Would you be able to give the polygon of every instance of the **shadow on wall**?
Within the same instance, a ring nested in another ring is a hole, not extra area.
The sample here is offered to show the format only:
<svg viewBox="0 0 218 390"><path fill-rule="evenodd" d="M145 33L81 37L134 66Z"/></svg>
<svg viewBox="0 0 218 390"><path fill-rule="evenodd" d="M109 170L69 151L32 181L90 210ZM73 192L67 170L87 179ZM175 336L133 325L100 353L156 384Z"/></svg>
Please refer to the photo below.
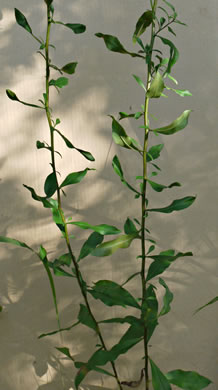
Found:
<svg viewBox="0 0 218 390"><path fill-rule="evenodd" d="M85 0L65 3L64 9L57 8L57 19L72 22L78 21L90 25L88 33L77 37L58 27L53 37L57 49L54 53L54 62L61 65L72 60L79 60L78 71L60 97L53 92L53 112L62 118L63 132L79 146L91 151L95 155L97 172L93 172L79 185L69 188L65 205L66 214L75 219L97 224L105 222L122 228L126 218L135 216L138 204L131 192L127 193L116 175L112 172L111 161L114 154L118 152L128 181L134 184L133 175L139 174L139 162L129 152L111 147L111 121L105 115L119 111L139 110L141 102L140 92L130 74L144 74L139 62L106 51L102 41L94 37L96 30L117 35L123 43L129 45L126 32L144 9L144 1L139 1L137 11L132 1L128 1L128 15L123 11L127 9L126 0L105 2L94 0L88 6ZM176 293L176 302L171 315L163 321L163 327L154 340L152 350L167 370L174 368L175 355L182 368L198 370L198 365L204 368L203 374L213 377L215 371L215 341L210 335L215 334L215 323L211 321L209 332L206 316L201 315L201 327L196 330L197 320L190 321L191 314L200 303L206 301L205 290L213 296L216 283L215 275L217 221L213 206L215 202L215 184L207 176L216 177L217 167L213 125L208 116L197 117L189 127L190 135L187 142L185 133L163 140L166 144L161 161L164 173L160 175L160 182L177 179L185 184L183 189L162 195L161 200L154 194L150 194L156 206L170 203L172 199L199 193L196 204L186 212L165 217L152 215L151 226L162 250L173 247L179 250L192 250L199 255L195 259L182 260L169 270L165 279ZM20 0L8 2L3 0L0 21L2 26L1 71L0 85L2 89L3 117L0 128L5 129L1 137L2 152L5 156L2 161L0 189L1 215L1 234L27 241L37 249L41 243L47 247L51 259L64 252L63 243L50 221L49 211L31 202L30 194L21 187L23 181L42 193L45 178L49 172L48 158L42 150L36 153L35 140L45 138L45 122L40 113L6 100L4 89L9 88L33 102L37 101L44 79L43 61L34 54L37 47L29 35L15 24L13 6L24 12L34 30L44 34L44 10L42 4ZM1 267L4 278L0 286L0 294L4 309L0 316L2 344L5 359L1 362L2 372L0 382L1 388L7 390L45 390L68 389L73 386L74 367L55 351L54 347L60 345L69 346L76 359L87 361L98 340L90 342L91 334L84 326L82 331L76 327L71 333L63 333L61 341L60 336L37 340L38 334L56 329L56 323L51 294L45 272L38 259L25 251L1 245ZM80 264L89 284L101 277L118 281L123 280L135 269L135 261L127 263L125 250L108 259L89 258ZM77 287L67 278L55 278L61 311L62 325L67 327L76 320L81 299ZM134 362L140 354L140 347L133 350L133 357L120 357L120 370L123 380L137 378L139 370ZM59 160L60 170L63 174L88 166L73 152L64 152L63 161ZM177 116L187 104L175 97L172 103L164 102L161 109L157 103L160 118L167 122L172 119L171 110ZM110 326L105 331L109 345L113 345L123 332L123 326L118 330ZM72 228L77 237L73 244L76 254L88 234ZM97 301L91 301L96 313L101 312L103 318L109 318L108 310ZM91 374L87 380L90 390L97 390L97 375ZM141 136L129 121L125 123L130 135L140 140ZM209 97L197 94L198 106L194 108L199 112ZM127 253L130 259L135 258L139 250L136 242ZM183 76L188 70L183 59L178 72ZM182 340L183 354L177 355L177 340ZM129 284L130 292L137 294L137 284L133 281ZM206 138L204 128L211 128L210 143ZM112 387L114 383L107 379L100 385ZM110 316L125 310L112 308ZM210 361L210 376L207 365L203 366L203 361ZM215 97L215 84L210 92ZM206 274L209 286L205 286ZM126 368L130 364L131 372ZM48 173L44 174L47 165Z"/></svg>

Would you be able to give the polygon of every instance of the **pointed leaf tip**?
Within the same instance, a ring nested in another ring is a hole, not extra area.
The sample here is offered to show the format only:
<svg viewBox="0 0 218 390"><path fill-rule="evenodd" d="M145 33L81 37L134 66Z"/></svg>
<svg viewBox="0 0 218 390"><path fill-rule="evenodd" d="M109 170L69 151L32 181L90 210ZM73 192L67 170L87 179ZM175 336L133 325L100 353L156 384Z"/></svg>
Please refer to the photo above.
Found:
<svg viewBox="0 0 218 390"><path fill-rule="evenodd" d="M32 30L26 18L23 13L16 8L13 10L15 10L15 14L16 22L22 27L31 34L32 34Z"/></svg>

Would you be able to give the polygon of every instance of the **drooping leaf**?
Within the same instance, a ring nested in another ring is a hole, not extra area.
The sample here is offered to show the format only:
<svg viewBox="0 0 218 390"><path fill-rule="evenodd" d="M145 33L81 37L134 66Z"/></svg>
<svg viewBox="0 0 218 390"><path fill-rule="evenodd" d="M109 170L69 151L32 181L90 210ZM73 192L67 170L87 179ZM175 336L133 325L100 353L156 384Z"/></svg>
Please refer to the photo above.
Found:
<svg viewBox="0 0 218 390"><path fill-rule="evenodd" d="M57 259L55 259L54 262L48 262L49 267L52 269L53 269L54 274L57 276L69 277L73 278L76 277L72 274L64 270L60 265L60 261Z"/></svg>
<svg viewBox="0 0 218 390"><path fill-rule="evenodd" d="M71 360L74 362L74 358L72 357L70 353L69 348L65 347L55 347L55 348L66 356Z"/></svg>
<svg viewBox="0 0 218 390"><path fill-rule="evenodd" d="M115 239L110 241L108 241L97 246L91 253L92 256L100 257L109 256L111 255L119 249L122 248L128 248L131 244L134 239L138 238L138 234L134 233L135 234L123 235L122 235Z"/></svg>
<svg viewBox="0 0 218 390"><path fill-rule="evenodd" d="M181 184L177 182L174 182L172 183L168 186L163 185L152 181L148 179L147 180L149 184L150 184L154 191L155 190L157 192L161 192L165 189L175 187L175 186L177 187L181 186Z"/></svg>
<svg viewBox="0 0 218 390"><path fill-rule="evenodd" d="M176 35L176 34L173 29L169 26L168 27L168 31L174 35L175 37Z"/></svg>
<svg viewBox="0 0 218 390"><path fill-rule="evenodd" d="M133 221L129 218L127 218L127 219L124 226L124 230L125 234L133 234L138 232L136 227Z"/></svg>
<svg viewBox="0 0 218 390"><path fill-rule="evenodd" d="M53 171L50 175L48 175L45 181L44 187L44 191L48 198L49 197L50 197L56 192L57 188L57 182L56 175Z"/></svg>
<svg viewBox="0 0 218 390"><path fill-rule="evenodd" d="M87 151L77 148L63 135L60 131L54 128L53 127L54 131L55 131L59 134L64 141L67 147L73 149L77 150L80 154L82 154L87 160L91 161L95 161L95 159L91 153Z"/></svg>
<svg viewBox="0 0 218 390"><path fill-rule="evenodd" d="M69 222L69 224L72 224L77 226L81 228L82 229L89 229L93 230L98 233L102 235L110 235L119 234L121 231L114 226L105 224L95 225L90 225L89 223L79 221L81 222Z"/></svg>
<svg viewBox="0 0 218 390"><path fill-rule="evenodd" d="M116 173L120 178L122 183L126 185L129 189L138 195L138 198L142 194L133 187L125 180L123 172L120 161L119 160L117 156L114 156L112 163L113 168Z"/></svg>
<svg viewBox="0 0 218 390"><path fill-rule="evenodd" d="M53 335L64 331L68 331L71 330L71 329L79 324L79 321L70 326L65 328L61 328L57 330L46 333L44 333L39 336L38 335L38 339L43 338L48 336L52 336Z"/></svg>
<svg viewBox="0 0 218 390"><path fill-rule="evenodd" d="M101 244L104 238L105 237L96 232L93 232L85 242L82 247L78 258L78 262L82 259L88 256L97 246L97 245Z"/></svg>
<svg viewBox="0 0 218 390"><path fill-rule="evenodd" d="M153 20L153 15L152 11L145 11L138 20L137 22L133 36L133 43L135 43L140 36L144 33L147 27L149 27Z"/></svg>
<svg viewBox="0 0 218 390"><path fill-rule="evenodd" d="M141 151L142 149L138 143L132 138L127 135L124 129L116 119L112 116L110 116L112 119L112 135L113 139L116 144L126 148L129 149L134 149L138 151Z"/></svg>
<svg viewBox="0 0 218 390"><path fill-rule="evenodd" d="M82 24L75 23L71 24L73 23L65 23L67 24L63 24L70 29L76 34L80 34L85 32L86 30L86 26Z"/></svg>
<svg viewBox="0 0 218 390"><path fill-rule="evenodd" d="M44 109L44 107L33 104L27 103L23 101L20 100L14 92L9 89L8 90L7 88L6 93L9 99L14 100L12 101L17 101L22 104L28 106L36 108Z"/></svg>
<svg viewBox="0 0 218 390"><path fill-rule="evenodd" d="M145 300L142 304L142 308L141 317L142 323L146 325L147 331L147 342L149 341L155 329L158 324L158 302L154 286L151 285L150 284L146 290L146 296Z"/></svg>
<svg viewBox="0 0 218 390"><path fill-rule="evenodd" d="M70 63L69 63L62 67L61 70L65 73L70 74L74 74L77 66L78 62L72 62Z"/></svg>
<svg viewBox="0 0 218 390"><path fill-rule="evenodd" d="M64 77L59 77L59 78L55 80L53 79L50 80L49 83L50 86L54 86L60 88L64 87L64 86L68 85L68 78Z"/></svg>
<svg viewBox="0 0 218 390"><path fill-rule="evenodd" d="M180 257L193 256L192 252L184 252L186 253L179 252L175 255L175 251L170 249L170 250L165 251L161 252L160 253L159 255L147 256L150 258L154 260L150 265L148 269L146 280L147 281L151 280L153 278L158 275L162 274L172 263L173 262Z"/></svg>
<svg viewBox="0 0 218 390"><path fill-rule="evenodd" d="M133 76L136 81L145 91L146 92L147 92L146 88L143 82L139 76L138 78L138 76L133 74Z"/></svg>
<svg viewBox="0 0 218 390"><path fill-rule="evenodd" d="M32 34L32 30L26 18L21 11L19 11L16 7L15 10L15 14L16 22L27 31L31 34Z"/></svg>
<svg viewBox="0 0 218 390"><path fill-rule="evenodd" d="M178 60L179 58L179 54L178 50L173 43L173 42L168 39L164 38L165 37L158 36L165 45L169 46L170 50L170 55L168 64L167 68L164 73L164 74L169 73L171 73L171 70L172 68Z"/></svg>
<svg viewBox="0 0 218 390"><path fill-rule="evenodd" d="M80 182L86 175L89 170L94 170L92 169L87 168L82 171L74 172L68 175L65 179L60 186L60 188L64 188L62 187L66 186L73 184L76 184Z"/></svg>
<svg viewBox="0 0 218 390"><path fill-rule="evenodd" d="M175 385L182 389L187 390L201 390L208 386L208 385L212 383L209 379L205 377L198 374L197 372L193 371L174 370L169 372L166 375L166 377L170 383Z"/></svg>
<svg viewBox="0 0 218 390"><path fill-rule="evenodd" d="M211 300L207 303L199 308L195 311L195 314L206 307L218 301L218 296L217 296Z"/></svg>
<svg viewBox="0 0 218 390"><path fill-rule="evenodd" d="M165 281L161 278L159 278L159 282L165 289L165 294L163 298L163 307L160 312L159 315L160 316L166 315L171 309L171 307L170 305L173 299L173 294L170 290Z"/></svg>
<svg viewBox="0 0 218 390"><path fill-rule="evenodd" d="M180 90L172 88L169 88L172 90L177 94L181 96L182 97L188 96L192 96L192 93L187 90Z"/></svg>
<svg viewBox="0 0 218 390"><path fill-rule="evenodd" d="M124 307L127 306L136 307L134 308L140 309L139 305L135 299L128 291L118 284L112 281L108 280L100 280L90 289L87 291L96 299L100 299L105 305L110 306L116 306L116 305Z"/></svg>
<svg viewBox="0 0 218 390"><path fill-rule="evenodd" d="M3 236L0 236L0 242L8 243L13 245L23 247L32 251L32 252L36 252L33 249L23 242L15 239Z"/></svg>
<svg viewBox="0 0 218 390"><path fill-rule="evenodd" d="M154 390L171 390L171 388L170 383L166 377L160 370L152 360L153 359L149 358L150 366L151 366L152 378L152 383Z"/></svg>
<svg viewBox="0 0 218 390"><path fill-rule="evenodd" d="M194 201L195 201L196 197L192 196L188 196L183 198L175 200L168 206L163 208L159 208L147 209L147 211L152 212L170 213L174 211L179 211L187 208L191 206Z"/></svg>
<svg viewBox="0 0 218 390"><path fill-rule="evenodd" d="M164 146L164 144L159 144L154 146L153 146L148 150L146 158L148 163L149 162L152 161L158 158L159 158L161 152Z"/></svg>
<svg viewBox="0 0 218 390"><path fill-rule="evenodd" d="M71 265L72 261L72 259L70 253L66 253L62 255L57 259L59 263L59 265L65 265L69 267Z"/></svg>
<svg viewBox="0 0 218 390"><path fill-rule="evenodd" d="M133 57L137 57L144 58L144 57L136 53L133 53L126 50L120 42L118 38L114 36L106 34L98 33L95 34L95 35L100 38L104 38L103 39L107 48L111 51L123 54L128 54Z"/></svg>
<svg viewBox="0 0 218 390"><path fill-rule="evenodd" d="M47 197L42 197L38 196L33 188L23 184L23 186L31 192L32 197L34 200L42 202L43 206L46 208L52 208L52 204L47 200Z"/></svg>
<svg viewBox="0 0 218 390"><path fill-rule="evenodd" d="M86 364L82 365L76 375L74 382L76 389L79 389L79 386L89 372L91 370L85 365Z"/></svg>
<svg viewBox="0 0 218 390"><path fill-rule="evenodd" d="M85 305L81 304L80 305L80 310L78 316L78 320L84 325L85 325L90 328L95 330L95 331L97 330L97 326L90 313Z"/></svg>
<svg viewBox="0 0 218 390"><path fill-rule="evenodd" d="M149 90L147 92L147 97L152 98L159 98L161 95L165 87L162 75L157 71L157 72L152 82L151 83Z"/></svg>

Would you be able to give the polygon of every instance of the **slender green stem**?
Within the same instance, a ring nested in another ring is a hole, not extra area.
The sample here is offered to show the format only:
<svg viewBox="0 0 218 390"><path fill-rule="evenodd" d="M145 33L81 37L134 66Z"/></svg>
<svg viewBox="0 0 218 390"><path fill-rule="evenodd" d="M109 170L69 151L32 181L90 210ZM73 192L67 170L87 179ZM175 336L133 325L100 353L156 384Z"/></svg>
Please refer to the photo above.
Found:
<svg viewBox="0 0 218 390"><path fill-rule="evenodd" d="M145 319L146 303L146 288L147 290L145 273L146 261L145 229L146 223L145 221L146 217L146 201L147 179L147 154L149 131L149 121L148 116L149 102L149 98L145 94L144 115L144 123L145 129L143 151L143 184L142 191L141 214L141 225L142 231L141 240L142 262L141 269L142 291L142 315ZM155 23L153 18L151 30L150 49L150 59L147 65L147 77L146 90L148 91L150 87L151 82L152 64L152 52L154 44L155 36ZM147 336L148 334L146 322L145 321L144 330L144 343L145 365L144 369L145 371L145 390L149 390L149 386L148 353L148 347ZM154 0L154 2L152 5L152 10L155 16L158 0Z"/></svg>
<svg viewBox="0 0 218 390"><path fill-rule="evenodd" d="M61 198L60 187L59 187L56 169L55 160L54 135L54 128L53 130L50 108L49 84L50 78L50 69L49 46L51 23L52 23L50 7L51 6L47 5L47 28L45 49L46 69L46 95L45 104L46 114L50 130L51 154L51 163L53 172L55 176L57 192L58 208L63 223L64 229L64 235L67 247L73 263L78 284L82 295L89 313L92 319L95 324L96 332L104 349L107 350L101 331L97 322L93 314L89 303L85 286L84 287L82 276L77 262L71 247L67 225L61 203ZM116 367L114 362L111 362L112 369L116 380L120 390L122 390L122 386L117 373ZM58 317L59 328L60 330L60 322Z"/></svg>

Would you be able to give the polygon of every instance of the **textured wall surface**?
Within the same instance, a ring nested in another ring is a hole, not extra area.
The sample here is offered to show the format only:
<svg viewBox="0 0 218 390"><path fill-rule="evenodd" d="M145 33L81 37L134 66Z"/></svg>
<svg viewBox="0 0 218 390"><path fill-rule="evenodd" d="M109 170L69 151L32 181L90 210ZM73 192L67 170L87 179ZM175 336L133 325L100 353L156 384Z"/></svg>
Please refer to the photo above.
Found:
<svg viewBox="0 0 218 390"><path fill-rule="evenodd" d="M163 318L152 341L151 354L164 372L177 368L198 371L215 382L207 389L216 390L218 386L217 308L216 304L193 316L194 310L217 295L218 233L217 191L218 187L217 152L217 85L218 41L217 26L218 8L216 0L204 1L172 0L178 10L179 18L188 24L188 29L178 25L176 43L180 53L180 59L173 72L181 89L189 89L194 96L185 98L170 94L168 99L160 99L152 104L151 112L158 117L158 124L165 125L177 117L186 109L193 109L188 128L177 135L163 139L165 146L161 158L162 170L159 182L166 183L178 180L184 186L158 196L151 192L154 206L167 205L173 199L189 195L197 195L197 200L189 210L168 216L157 214L152 217L151 228L162 250L172 248L182 251L192 251L195 256L178 260L166 274L166 280L176 295L170 314ZM66 0L59 2L55 1L56 19L71 23L80 22L87 25L87 33L77 36L60 26L54 26L51 39L58 49L53 54L55 63L60 66L71 61L79 61L78 68L68 87L63 89L59 95L54 91L52 101L54 115L62 120L60 128L76 145L92 152L96 159L95 168L80 185L69 187L64 205L67 215L95 224L108 223L122 228L126 217L136 217L139 204L124 188L112 170L111 163L114 154L118 153L128 180L139 173L139 162L128 152L111 144L111 121L107 114L116 115L120 111L138 110L143 101L142 92L132 77L133 73L143 77L143 65L140 61L107 51L102 41L93 35L99 31L118 36L125 46L132 49L131 37L137 18L143 13L146 0ZM14 7L24 12L34 32L44 37L46 20L44 1L0 0L0 98L1 104L0 127L0 234L25 241L36 249L43 243L51 257L63 253L64 245L55 226L51 222L50 213L32 200L23 183L35 188L38 193L43 193L43 183L50 170L48 153L35 147L36 140L48 140L48 131L43 113L8 100L4 90L9 87L23 100L37 102L44 90L44 61L36 51L38 47L29 34L15 24ZM0 390L68 390L72 388L75 370L71 363L58 354L54 346L67 345L78 360L87 360L96 343L91 332L83 326L61 336L37 340L38 334L56 329L55 313L47 277L38 259L27 250L0 244L0 304L4 307L0 317ZM135 242L128 251L120 251L109 259L91 258L80 265L90 284L100 277L122 282L135 266L135 255L139 250ZM81 299L77 286L66 278L55 278L61 313L62 326L68 326L76 320ZM65 150L62 140L57 140L57 150L64 150L64 158L58 160L58 168L64 177L67 173L93 166L74 152ZM138 356L143 352L135 347L132 353L120 358L119 370L124 381L137 378L140 371ZM115 386L113 380L90 374L84 382L84 389L93 389L101 386L111 388ZM73 229L77 237L73 245L76 254L88 233ZM110 346L120 337L111 326L105 330ZM129 133L139 140L143 137L133 122L126 122ZM93 302L95 312L107 316L107 309L97 302ZM133 281L129 286L133 293L138 289ZM117 308L112 313L120 313Z"/></svg>

